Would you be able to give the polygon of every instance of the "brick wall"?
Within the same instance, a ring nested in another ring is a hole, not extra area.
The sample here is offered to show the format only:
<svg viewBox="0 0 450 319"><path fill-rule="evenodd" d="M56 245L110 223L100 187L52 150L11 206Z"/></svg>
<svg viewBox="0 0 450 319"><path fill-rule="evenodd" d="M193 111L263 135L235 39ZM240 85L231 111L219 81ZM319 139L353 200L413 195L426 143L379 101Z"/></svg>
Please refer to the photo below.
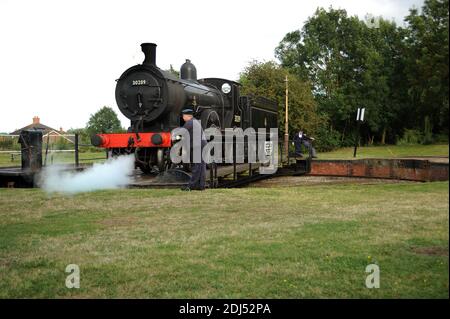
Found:
<svg viewBox="0 0 450 319"><path fill-rule="evenodd" d="M449 180L448 163L435 163L427 160L409 159L365 159L361 160L313 160L310 175L327 175L336 176L359 177L366 177L385 178L400 179L416 181L444 181Z"/></svg>

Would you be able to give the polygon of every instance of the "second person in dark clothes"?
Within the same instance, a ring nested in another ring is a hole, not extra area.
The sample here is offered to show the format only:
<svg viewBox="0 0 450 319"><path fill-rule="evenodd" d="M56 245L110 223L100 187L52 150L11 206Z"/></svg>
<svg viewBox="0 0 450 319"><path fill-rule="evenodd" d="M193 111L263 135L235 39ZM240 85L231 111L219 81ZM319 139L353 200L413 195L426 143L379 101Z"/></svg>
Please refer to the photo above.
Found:
<svg viewBox="0 0 450 319"><path fill-rule="evenodd" d="M314 147L312 146L312 142L314 138L307 136L303 131L299 131L299 132L295 134L293 141L295 146L295 155L301 157L303 157L302 150L302 145L304 145L307 149L311 148L311 154L312 158L317 158L316 151Z"/></svg>

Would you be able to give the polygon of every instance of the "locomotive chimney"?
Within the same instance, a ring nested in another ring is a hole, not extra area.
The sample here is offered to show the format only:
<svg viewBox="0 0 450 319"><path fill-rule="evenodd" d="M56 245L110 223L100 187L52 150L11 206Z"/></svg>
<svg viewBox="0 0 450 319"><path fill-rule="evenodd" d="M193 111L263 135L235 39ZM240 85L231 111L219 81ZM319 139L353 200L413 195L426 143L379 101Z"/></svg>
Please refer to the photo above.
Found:
<svg viewBox="0 0 450 319"><path fill-rule="evenodd" d="M153 43L142 43L141 46L142 51L144 54L145 58L143 62L143 64L147 65L151 65L156 66L156 49L157 45Z"/></svg>

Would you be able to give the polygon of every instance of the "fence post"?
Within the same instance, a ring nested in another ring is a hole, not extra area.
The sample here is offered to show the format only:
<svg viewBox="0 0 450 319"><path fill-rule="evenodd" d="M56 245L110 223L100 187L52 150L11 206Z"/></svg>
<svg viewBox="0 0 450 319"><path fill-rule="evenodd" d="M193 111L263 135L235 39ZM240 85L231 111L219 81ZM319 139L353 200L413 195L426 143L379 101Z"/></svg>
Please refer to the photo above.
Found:
<svg viewBox="0 0 450 319"><path fill-rule="evenodd" d="M355 139L355 143L354 148L353 157L356 158L357 150L357 148L360 142L360 126L361 120L360 122L358 119L357 124Z"/></svg>
<svg viewBox="0 0 450 319"><path fill-rule="evenodd" d="M236 160L236 151L237 137L236 139L236 143L233 138L233 180L235 180L237 179L237 175Z"/></svg>
<svg viewBox="0 0 450 319"><path fill-rule="evenodd" d="M50 132L48 132L47 135L47 140L45 154L44 166L46 166L47 162L48 151L49 147L49 142Z"/></svg>
<svg viewBox="0 0 450 319"><path fill-rule="evenodd" d="M75 167L78 167L79 165L79 134L77 133L75 133L74 139L75 155Z"/></svg>

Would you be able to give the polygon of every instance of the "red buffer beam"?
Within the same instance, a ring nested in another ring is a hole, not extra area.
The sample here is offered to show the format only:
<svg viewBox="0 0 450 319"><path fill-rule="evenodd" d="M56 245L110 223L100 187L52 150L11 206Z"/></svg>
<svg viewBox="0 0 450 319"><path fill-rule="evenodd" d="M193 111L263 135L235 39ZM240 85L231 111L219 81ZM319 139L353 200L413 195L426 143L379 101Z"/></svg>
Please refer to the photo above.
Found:
<svg viewBox="0 0 450 319"><path fill-rule="evenodd" d="M107 148L111 148L148 147L172 147L171 138L171 132L147 132L145 133L113 133L97 134L92 136L91 139L92 144L97 147Z"/></svg>

